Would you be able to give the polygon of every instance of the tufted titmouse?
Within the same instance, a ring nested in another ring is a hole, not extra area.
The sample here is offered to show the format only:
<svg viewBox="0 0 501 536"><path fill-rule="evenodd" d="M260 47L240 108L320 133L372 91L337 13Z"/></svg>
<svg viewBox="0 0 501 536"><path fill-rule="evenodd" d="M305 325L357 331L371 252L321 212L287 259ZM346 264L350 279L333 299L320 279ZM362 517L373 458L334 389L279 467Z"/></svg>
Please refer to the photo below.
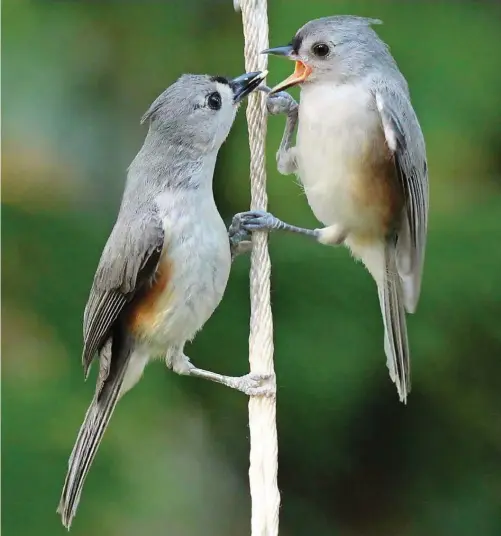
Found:
<svg viewBox="0 0 501 536"><path fill-rule="evenodd" d="M142 119L150 124L144 144L129 168L124 194L118 217L101 257L84 314L84 346L82 360L86 376L96 352L99 356L99 372L95 395L80 429L72 454L58 509L64 525L69 528L76 511L85 479L112 413L120 397L138 382L147 363L155 357L165 356L167 365L177 373L208 379L250 394L270 394L274 388L265 376L251 374L234 378L195 368L183 352L185 342L191 340L212 314L223 296L230 270L232 253L226 228L215 204L212 183L217 154L232 126L239 102L260 84L267 73L254 72L233 79L185 74L156 99Z"/></svg>
<svg viewBox="0 0 501 536"><path fill-rule="evenodd" d="M336 16L310 21L299 30L289 45L270 49L262 52L283 56L295 61L295 72L271 90L268 100L269 114L287 113L287 124L277 156L278 170L283 174L298 173L314 215L326 226L322 229L310 230L286 224L267 212L237 213L231 227L233 241L252 230L284 230L307 235L325 244L346 244L356 258L361 259L377 283L380 304L385 330L384 344L390 376L396 384L400 399L405 402L410 389L410 364L405 312L414 312L419 298L427 231L428 205L428 173L424 138L411 102L407 83L385 44L370 27L379 20L348 16ZM299 84L301 88L300 106L283 90ZM291 147L293 132L299 120L296 147Z"/></svg>

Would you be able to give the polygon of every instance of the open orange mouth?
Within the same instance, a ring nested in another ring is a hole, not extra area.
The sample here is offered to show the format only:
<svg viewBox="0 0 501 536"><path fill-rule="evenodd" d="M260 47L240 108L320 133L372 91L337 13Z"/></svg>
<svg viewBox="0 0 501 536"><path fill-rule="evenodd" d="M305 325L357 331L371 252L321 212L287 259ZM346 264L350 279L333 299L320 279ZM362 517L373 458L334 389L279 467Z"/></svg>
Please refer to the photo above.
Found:
<svg viewBox="0 0 501 536"><path fill-rule="evenodd" d="M309 66L298 60L295 63L295 69L293 74L283 81L271 89L270 95L271 94L281 91L299 84L303 83L308 77L311 74L312 70Z"/></svg>

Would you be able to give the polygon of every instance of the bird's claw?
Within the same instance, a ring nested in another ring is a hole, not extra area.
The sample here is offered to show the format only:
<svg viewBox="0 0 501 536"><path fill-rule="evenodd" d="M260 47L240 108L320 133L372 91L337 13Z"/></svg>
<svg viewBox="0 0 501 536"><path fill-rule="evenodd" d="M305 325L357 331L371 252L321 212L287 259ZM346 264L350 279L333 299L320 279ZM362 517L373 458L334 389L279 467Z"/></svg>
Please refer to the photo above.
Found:
<svg viewBox="0 0 501 536"><path fill-rule="evenodd" d="M266 396L271 397L276 395L276 384L274 375L269 375L253 373L250 373L246 375L235 379L235 385L231 386L249 396Z"/></svg>
<svg viewBox="0 0 501 536"><path fill-rule="evenodd" d="M230 227L230 236L232 228L236 236L244 236L248 237L254 231L269 231L278 228L277 223L281 221L267 211L255 210L235 214Z"/></svg>
<svg viewBox="0 0 501 536"><path fill-rule="evenodd" d="M238 214L233 217L232 222L228 230L228 233L232 255L233 258L241 254L250 252L252 248L251 233L242 226Z"/></svg>
<svg viewBox="0 0 501 536"><path fill-rule="evenodd" d="M295 100L289 93L282 91L270 95L269 94L271 90L268 86L260 86L259 89L267 94L268 96L266 101L267 111L269 115L282 115L280 114L289 115L297 111L298 107L298 103Z"/></svg>

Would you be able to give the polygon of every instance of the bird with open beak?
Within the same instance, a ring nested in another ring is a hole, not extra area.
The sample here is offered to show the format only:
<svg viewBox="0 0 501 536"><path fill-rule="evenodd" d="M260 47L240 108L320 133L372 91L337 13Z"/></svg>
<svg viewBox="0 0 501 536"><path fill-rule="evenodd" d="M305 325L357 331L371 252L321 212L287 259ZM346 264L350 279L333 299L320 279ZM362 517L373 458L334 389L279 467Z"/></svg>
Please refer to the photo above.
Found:
<svg viewBox="0 0 501 536"><path fill-rule="evenodd" d="M355 258L362 260L376 282L385 331L384 345L390 377L396 384L400 399L405 402L410 389L410 358L405 313L414 313L419 299L426 241L428 210L428 172L424 138L411 102L407 83L386 45L370 26L381 21L351 16L335 16L310 21L299 30L289 45L267 49L264 53L282 56L296 62L293 74L269 91L267 106L270 114L286 113L287 123L277 157L278 170L283 174L297 173L310 206L323 228L312 230L286 224L268 212L254 211L237 214L231 224L234 239L256 230L284 230L309 236L324 244L348 246ZM301 87L300 106L284 90L296 85ZM296 146L291 142L297 125Z"/></svg>

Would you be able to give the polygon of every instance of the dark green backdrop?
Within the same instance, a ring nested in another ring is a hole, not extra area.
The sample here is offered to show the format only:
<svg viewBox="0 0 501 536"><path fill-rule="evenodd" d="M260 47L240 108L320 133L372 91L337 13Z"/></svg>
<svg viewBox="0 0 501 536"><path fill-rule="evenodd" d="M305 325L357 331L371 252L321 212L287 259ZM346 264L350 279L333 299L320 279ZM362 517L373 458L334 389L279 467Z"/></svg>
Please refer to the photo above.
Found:
<svg viewBox="0 0 501 536"><path fill-rule="evenodd" d="M376 29L388 43L408 80L427 141L431 187L429 242L420 307L409 323L413 363L413 390L407 407L401 406L386 370L377 297L371 277L343 249L325 248L294 236L273 236L271 242L273 269L272 294L275 323L282 536L498 536L501 532L501 162L501 10L494 2L340 1L269 0L270 44L284 44L306 20L339 12L382 18L385 24ZM2 527L6 536L51 536L64 533L55 512L71 446L93 392L93 379L84 385L80 364L82 312L98 258L116 215L126 169L146 134L138 120L154 98L182 72L243 73L241 21L230 0L190 0L163 2L3 1L3 189L2 214L3 262L3 418ZM247 401L243 395L195 379L176 377L158 362L147 369L143 382L120 403L89 478L72 533L76 536L180 535L231 536L249 534ZM188 351L198 366L240 375L248 370L248 258L237 260L223 304ZM248 206L248 151L244 110L220 154L215 182L217 201L226 218ZM270 208L286 220L310 227L317 225L294 178L278 176L273 159L283 126L283 118L270 118L268 142ZM269 81L274 84L290 72L292 64L271 58Z"/></svg>

